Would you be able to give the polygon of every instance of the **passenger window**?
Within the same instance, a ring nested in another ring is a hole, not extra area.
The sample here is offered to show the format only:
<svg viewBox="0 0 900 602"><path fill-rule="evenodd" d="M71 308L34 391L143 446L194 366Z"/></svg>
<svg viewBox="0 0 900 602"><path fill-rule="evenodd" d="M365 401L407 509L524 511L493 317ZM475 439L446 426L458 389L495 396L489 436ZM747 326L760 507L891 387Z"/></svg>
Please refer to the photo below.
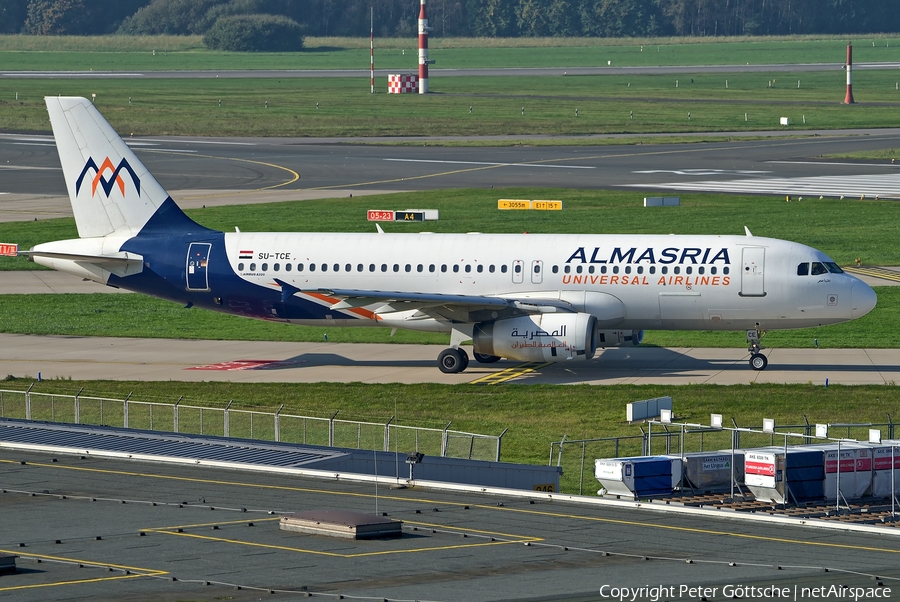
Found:
<svg viewBox="0 0 900 602"><path fill-rule="evenodd" d="M494 273L495 271L495 267L492 263L489 267L489 271L490 273Z"/></svg>
<svg viewBox="0 0 900 602"><path fill-rule="evenodd" d="M434 271L435 273L436 268L435 264L430 264L429 267L429 272L433 273Z"/></svg>
<svg viewBox="0 0 900 602"><path fill-rule="evenodd" d="M268 271L268 265L267 263L263 263L261 266L261 269L263 272Z"/></svg>
<svg viewBox="0 0 900 602"><path fill-rule="evenodd" d="M251 263L249 267L249 268L251 272L256 271L256 265L255 263Z"/></svg>
<svg viewBox="0 0 900 602"><path fill-rule="evenodd" d="M583 266L580 265L576 267L576 273L581 274L583 270Z"/></svg>
<svg viewBox="0 0 900 602"><path fill-rule="evenodd" d="M398 271L399 273L400 268L399 264L393 264L393 272L397 273Z"/></svg>
<svg viewBox="0 0 900 602"><path fill-rule="evenodd" d="M540 266L539 264L535 264L534 267L534 272L535 274L539 274L540 272Z"/></svg>
<svg viewBox="0 0 900 602"><path fill-rule="evenodd" d="M471 266L467 264L465 267L465 271L466 273L470 273L471 271Z"/></svg>
<svg viewBox="0 0 900 602"><path fill-rule="evenodd" d="M519 263L514 266L514 270L516 274L518 274L522 272L522 267Z"/></svg>
<svg viewBox="0 0 900 602"><path fill-rule="evenodd" d="M500 269L501 273L507 273L508 269L508 265L504 264L500 266Z"/></svg>
<svg viewBox="0 0 900 602"><path fill-rule="evenodd" d="M625 274L630 274L631 272L631 266L627 266L624 268Z"/></svg>
<svg viewBox="0 0 900 602"><path fill-rule="evenodd" d="M273 270L276 272L280 271L280 264L276 263L273 266Z"/></svg>
<svg viewBox="0 0 900 602"><path fill-rule="evenodd" d="M613 274L618 274L619 272L619 266L617 265L615 266L613 266Z"/></svg>
<svg viewBox="0 0 900 602"><path fill-rule="evenodd" d="M564 271L566 274L570 273L571 269L571 266L567 265L565 266L564 267Z"/></svg>
<svg viewBox="0 0 900 602"><path fill-rule="evenodd" d="M446 264L442 264L441 267L441 271L442 273L446 273L447 271L447 266Z"/></svg>
<svg viewBox="0 0 900 602"><path fill-rule="evenodd" d="M649 271L649 272L651 275L656 273L656 267L654 266L650 266Z"/></svg>
<svg viewBox="0 0 900 602"><path fill-rule="evenodd" d="M478 273L482 273L484 268L485 267L481 264L479 264L476 269L476 270Z"/></svg>
<svg viewBox="0 0 900 602"><path fill-rule="evenodd" d="M328 267L327 264L323 263L320 267L320 271L325 272L327 272Z"/></svg>
<svg viewBox="0 0 900 602"><path fill-rule="evenodd" d="M607 267L608 266L604 265L602 266L601 267L601 274L606 274L607 272Z"/></svg>
<svg viewBox="0 0 900 602"><path fill-rule="evenodd" d="M556 274L557 272L558 274L558 266L554 265L553 267L552 265L552 273Z"/></svg>
<svg viewBox="0 0 900 602"><path fill-rule="evenodd" d="M453 267L453 271L454 273L458 273L459 271L459 266L460 265L456 264Z"/></svg>
<svg viewBox="0 0 900 602"><path fill-rule="evenodd" d="M674 274L680 274L680 266L674 266L673 271Z"/></svg>
<svg viewBox="0 0 900 602"><path fill-rule="evenodd" d="M290 272L292 269L292 265L289 263L285 265L285 271Z"/></svg>
<svg viewBox="0 0 900 602"><path fill-rule="evenodd" d="M345 271L349 272L352 271L352 265L348 263L348 264L345 265Z"/></svg>
<svg viewBox="0 0 900 602"><path fill-rule="evenodd" d="M717 269L714 265L712 268L711 266L710 272L712 275L716 275L717 273Z"/></svg>
<svg viewBox="0 0 900 602"><path fill-rule="evenodd" d="M590 267L589 265L588 271L590 274L594 274L595 270L595 266L591 265Z"/></svg>
<svg viewBox="0 0 900 602"><path fill-rule="evenodd" d="M668 268L667 266L663 266L661 269L661 273L664 275L668 273Z"/></svg>
<svg viewBox="0 0 900 602"><path fill-rule="evenodd" d="M797 268L797 276L805 276L809 275L809 263L800 263Z"/></svg>
<svg viewBox="0 0 900 602"><path fill-rule="evenodd" d="M237 267L238 269L238 271L243 271L245 267L244 263L239 263Z"/></svg>
<svg viewBox="0 0 900 602"><path fill-rule="evenodd" d="M638 266L637 269L637 273L639 274L643 274L644 269L643 266Z"/></svg>
<svg viewBox="0 0 900 602"><path fill-rule="evenodd" d="M304 264L302 263L298 263L297 267L297 271L301 273L304 269Z"/></svg>
<svg viewBox="0 0 900 602"><path fill-rule="evenodd" d="M382 264L381 267L381 271L383 272L387 272L388 268L387 264Z"/></svg>
<svg viewBox="0 0 900 602"><path fill-rule="evenodd" d="M729 267L725 266L724 268L723 266L723 272L722 272L724 275L728 275L730 271Z"/></svg>
<svg viewBox="0 0 900 602"><path fill-rule="evenodd" d="M418 264L417 267L417 272L423 272L424 268L425 267L421 264Z"/></svg>
<svg viewBox="0 0 900 602"><path fill-rule="evenodd" d="M369 272L373 272L377 269L376 268L375 264L369 264Z"/></svg>
<svg viewBox="0 0 900 602"><path fill-rule="evenodd" d="M698 268L698 274L702 275L705 274L705 267L702 266Z"/></svg>
<svg viewBox="0 0 900 602"><path fill-rule="evenodd" d="M823 263L819 262L813 262L812 267L811 274L815 276L816 275L820 275L828 273L828 271L826 267Z"/></svg>
<svg viewBox="0 0 900 602"><path fill-rule="evenodd" d="M410 264L406 264L404 270L404 271L408 273L411 272L411 266Z"/></svg>
<svg viewBox="0 0 900 602"><path fill-rule="evenodd" d="M687 269L685 270L688 275L692 274L692 267L689 266L685 268Z"/></svg>

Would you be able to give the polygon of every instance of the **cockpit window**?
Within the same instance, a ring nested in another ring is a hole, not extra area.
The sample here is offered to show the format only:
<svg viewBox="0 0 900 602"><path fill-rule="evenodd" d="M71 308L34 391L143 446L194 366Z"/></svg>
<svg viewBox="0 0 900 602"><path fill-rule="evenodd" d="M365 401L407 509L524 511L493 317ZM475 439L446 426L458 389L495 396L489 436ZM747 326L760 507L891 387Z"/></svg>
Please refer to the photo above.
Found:
<svg viewBox="0 0 900 602"><path fill-rule="evenodd" d="M816 275L820 275L828 273L828 270L824 263L820 262L812 262L812 269L811 274L815 276Z"/></svg>
<svg viewBox="0 0 900 602"><path fill-rule="evenodd" d="M827 268L830 273L839 274L844 272L836 263L832 262L824 262Z"/></svg>
<svg viewBox="0 0 900 602"><path fill-rule="evenodd" d="M797 275L800 276L807 276L809 273L809 263L800 263L797 268Z"/></svg>

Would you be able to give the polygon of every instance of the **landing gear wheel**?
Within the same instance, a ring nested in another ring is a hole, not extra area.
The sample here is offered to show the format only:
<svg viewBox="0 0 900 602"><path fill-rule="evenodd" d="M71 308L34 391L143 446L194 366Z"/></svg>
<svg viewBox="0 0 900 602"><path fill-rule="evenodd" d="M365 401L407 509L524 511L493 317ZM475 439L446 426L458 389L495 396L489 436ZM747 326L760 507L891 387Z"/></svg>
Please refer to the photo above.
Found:
<svg viewBox="0 0 900 602"><path fill-rule="evenodd" d="M468 365L469 361L468 356L462 349L455 349L451 348L443 350L439 355L438 360L438 365L441 372L449 374L459 373L464 371Z"/></svg>
<svg viewBox="0 0 900 602"><path fill-rule="evenodd" d="M473 352L473 356L476 361L480 363L487 364L494 363L500 360L502 357L492 355L477 353L479 352Z"/></svg>
<svg viewBox="0 0 900 602"><path fill-rule="evenodd" d="M767 366L768 362L766 356L760 353L756 353L751 356L749 363L751 367L755 370L760 371L764 370Z"/></svg>

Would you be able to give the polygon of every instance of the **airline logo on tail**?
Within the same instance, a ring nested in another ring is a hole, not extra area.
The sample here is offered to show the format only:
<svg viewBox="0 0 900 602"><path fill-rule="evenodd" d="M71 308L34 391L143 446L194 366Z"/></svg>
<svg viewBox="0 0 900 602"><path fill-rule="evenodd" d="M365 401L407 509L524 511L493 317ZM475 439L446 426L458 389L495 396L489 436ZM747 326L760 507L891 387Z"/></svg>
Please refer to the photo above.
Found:
<svg viewBox="0 0 900 602"><path fill-rule="evenodd" d="M99 168L91 156L87 161L81 173L76 182L76 195L78 194L86 176L91 169L95 172L91 185L91 196L95 195L99 183L108 198L114 185L118 187L121 194L125 196L125 182L121 175L123 170L129 174L137 192L140 196L140 180L126 159L122 158L116 167L107 156ZM103 175L108 171L112 173L108 179Z"/></svg>

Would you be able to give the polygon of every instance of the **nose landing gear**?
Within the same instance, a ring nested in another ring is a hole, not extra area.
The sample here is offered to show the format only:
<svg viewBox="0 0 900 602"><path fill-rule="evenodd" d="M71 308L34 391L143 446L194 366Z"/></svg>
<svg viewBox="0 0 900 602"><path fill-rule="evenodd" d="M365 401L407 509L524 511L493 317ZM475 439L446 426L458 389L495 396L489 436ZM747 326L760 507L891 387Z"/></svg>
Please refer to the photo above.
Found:
<svg viewBox="0 0 900 602"><path fill-rule="evenodd" d="M758 371L762 371L767 367L768 361L765 355L761 354L761 350L765 348L760 343L761 338L765 335L765 332L760 332L758 329L746 330L746 336L748 344L748 350L751 354L749 362L751 368Z"/></svg>

